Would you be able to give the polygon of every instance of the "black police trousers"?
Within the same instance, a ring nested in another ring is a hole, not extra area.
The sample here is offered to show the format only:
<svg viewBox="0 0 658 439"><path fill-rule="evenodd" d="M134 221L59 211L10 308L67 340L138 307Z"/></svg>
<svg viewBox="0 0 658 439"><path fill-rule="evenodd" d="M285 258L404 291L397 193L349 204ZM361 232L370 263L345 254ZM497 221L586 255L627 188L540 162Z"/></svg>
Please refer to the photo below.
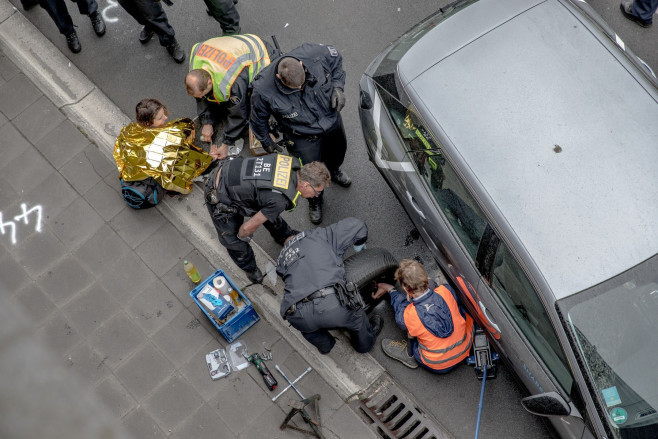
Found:
<svg viewBox="0 0 658 439"><path fill-rule="evenodd" d="M55 23L58 29L61 34L67 34L75 30L72 19L68 11L64 0L39 0L39 5L46 10ZM76 0L77 6L80 13L88 16L98 11L98 6L96 0Z"/></svg>
<svg viewBox="0 0 658 439"><path fill-rule="evenodd" d="M176 41L174 28L169 24L167 16L160 1L148 0L118 0L118 2L139 24L154 32L158 36L161 46L168 46L172 44Z"/></svg>
<svg viewBox="0 0 658 439"><path fill-rule="evenodd" d="M230 35L240 33L241 29L239 23L240 17L233 0L204 0L205 3L208 10L215 20L219 23L224 35Z"/></svg>
<svg viewBox="0 0 658 439"><path fill-rule="evenodd" d="M315 161L319 161L324 163L332 174L336 172L340 167L343 164L347 148L347 141L342 118L339 113L336 124L327 132L323 135L313 136L303 136L291 133L286 133L284 137L294 143L286 149L290 154L298 158L305 164Z"/></svg>
<svg viewBox="0 0 658 439"><path fill-rule="evenodd" d="M254 271L257 267L254 253L249 243L240 240L237 236L240 227L244 222L244 216L240 214L223 213L217 212L216 205L206 204L214 226L217 232L220 243L226 248L231 258L238 267L246 271ZM275 222L265 221L264 226L276 242L282 245L287 237L295 233L288 224L279 216Z"/></svg>
<svg viewBox="0 0 658 439"><path fill-rule="evenodd" d="M323 354L328 354L336 343L335 338L329 333L329 329L345 329L349 332L352 346L359 353L369 352L375 344L376 335L368 319L365 310L353 311L341 305L336 293L306 302L298 302L294 313L286 315L286 320L296 329L300 331L305 339L312 344Z"/></svg>

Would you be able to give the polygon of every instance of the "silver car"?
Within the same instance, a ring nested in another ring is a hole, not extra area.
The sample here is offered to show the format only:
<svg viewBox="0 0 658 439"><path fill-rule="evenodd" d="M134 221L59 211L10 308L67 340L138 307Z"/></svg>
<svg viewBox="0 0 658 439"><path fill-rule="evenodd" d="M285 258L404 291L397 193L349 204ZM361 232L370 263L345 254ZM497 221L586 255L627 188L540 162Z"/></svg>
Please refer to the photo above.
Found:
<svg viewBox="0 0 658 439"><path fill-rule="evenodd" d="M532 413L547 417L561 438L658 438L658 171L658 90L654 75L584 2L561 0L465 0L450 4L402 36L372 62L361 80L360 116L369 156L394 191L473 316L487 332L495 348L530 393L521 403Z"/></svg>

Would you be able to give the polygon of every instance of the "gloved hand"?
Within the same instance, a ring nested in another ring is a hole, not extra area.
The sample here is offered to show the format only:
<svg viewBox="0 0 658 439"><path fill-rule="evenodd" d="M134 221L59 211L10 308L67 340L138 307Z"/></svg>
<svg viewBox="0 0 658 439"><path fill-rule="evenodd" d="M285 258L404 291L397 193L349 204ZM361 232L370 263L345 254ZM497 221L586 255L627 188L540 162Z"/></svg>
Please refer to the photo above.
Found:
<svg viewBox="0 0 658 439"><path fill-rule="evenodd" d="M339 112L344 108L345 104L345 98L343 90L340 88L334 87L331 98L331 104L332 108Z"/></svg>

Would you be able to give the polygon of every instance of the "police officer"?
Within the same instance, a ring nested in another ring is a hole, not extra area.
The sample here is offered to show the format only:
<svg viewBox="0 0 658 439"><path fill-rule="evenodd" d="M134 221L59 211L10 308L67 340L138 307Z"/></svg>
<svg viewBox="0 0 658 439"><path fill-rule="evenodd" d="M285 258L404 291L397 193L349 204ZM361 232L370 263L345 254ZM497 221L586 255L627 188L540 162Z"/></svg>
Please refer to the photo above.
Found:
<svg viewBox="0 0 658 439"><path fill-rule="evenodd" d="M138 38L141 44L147 44L156 34L161 46L165 47L170 56L179 64L184 62L185 58L185 53L175 37L175 31L170 24L160 1L152 0L118 0L118 3L143 27Z"/></svg>
<svg viewBox="0 0 658 439"><path fill-rule="evenodd" d="M276 242L283 245L286 238L297 233L279 216L283 211L293 209L299 196L306 198L312 197L323 190L330 181L330 174L321 162L312 162L302 167L298 159L283 154L270 154L263 156L246 158L238 157L232 160L224 159L208 178L205 191L206 203L221 244L227 249L230 256L237 266L244 270L250 280L255 283L262 282L263 275L257 266L252 248L249 244L251 237L260 225L264 225ZM245 222L244 216L252 217Z"/></svg>
<svg viewBox="0 0 658 439"><path fill-rule="evenodd" d="M340 168L344 160L347 144L345 132L340 113L345 104L344 92L345 72L342 67L342 55L332 46L305 43L274 62L257 76L253 83L252 108L250 123L255 136L267 150L273 148L273 142L268 133L268 121L271 114L275 117L286 139L292 142L288 149L289 153L301 159L303 163L314 161L323 161L330 171L333 181L346 188L351 184L351 180ZM322 219L322 194L309 200L309 216L312 223L319 224Z"/></svg>
<svg viewBox="0 0 658 439"><path fill-rule="evenodd" d="M302 333L305 339L315 346L323 354L328 354L335 344L335 338L329 333L329 329L343 328L349 331L352 345L357 352L362 353L371 351L384 320L376 315L369 321L364 309L354 310L341 303L339 296L346 291L346 280L343 258L345 252L352 244L357 251L363 247L367 239L367 227L361 219L347 218L327 227L302 232L290 238L280 253L277 263L277 272L285 281L285 290L280 309L281 316Z"/></svg>
<svg viewBox="0 0 658 439"><path fill-rule="evenodd" d="M373 295L374 299L380 297L386 293L390 293L391 304L394 309L396 323L407 332L411 342L382 339L382 348L385 354L412 368L422 367L434 373L445 373L453 369L469 355L474 335L474 323L472 317L465 312L459 304L456 294L448 284L441 285L434 289L430 289L427 273L422 265L415 260L403 259L395 273L395 279L399 283L401 291L392 285L379 282L377 291Z"/></svg>
<svg viewBox="0 0 658 439"><path fill-rule="evenodd" d="M201 141L215 143L222 141L221 147L224 151L239 138L247 138L250 107L249 94L254 76L270 63L270 57L274 52L270 45L264 42L257 35L245 34L212 38L193 46L190 61L190 70L185 79L187 93L195 98L197 103L197 112L201 125ZM224 124L223 133L218 132L220 125Z"/></svg>

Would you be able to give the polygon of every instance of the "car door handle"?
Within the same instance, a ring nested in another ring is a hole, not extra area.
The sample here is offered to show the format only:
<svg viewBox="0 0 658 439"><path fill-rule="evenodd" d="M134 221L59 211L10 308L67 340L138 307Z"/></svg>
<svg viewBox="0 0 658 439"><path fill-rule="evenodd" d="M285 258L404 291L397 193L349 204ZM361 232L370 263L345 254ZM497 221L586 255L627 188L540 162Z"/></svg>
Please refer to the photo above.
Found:
<svg viewBox="0 0 658 439"><path fill-rule="evenodd" d="M419 209L417 204L415 200L411 194L407 191L406 190L406 195L409 202L413 208L422 219L425 220L426 218L423 212Z"/></svg>
<svg viewBox="0 0 658 439"><path fill-rule="evenodd" d="M499 327L490 317L487 313L487 309L485 305L480 301L478 301L478 304L483 312L484 315L488 322L495 328L498 333L502 333Z"/></svg>

